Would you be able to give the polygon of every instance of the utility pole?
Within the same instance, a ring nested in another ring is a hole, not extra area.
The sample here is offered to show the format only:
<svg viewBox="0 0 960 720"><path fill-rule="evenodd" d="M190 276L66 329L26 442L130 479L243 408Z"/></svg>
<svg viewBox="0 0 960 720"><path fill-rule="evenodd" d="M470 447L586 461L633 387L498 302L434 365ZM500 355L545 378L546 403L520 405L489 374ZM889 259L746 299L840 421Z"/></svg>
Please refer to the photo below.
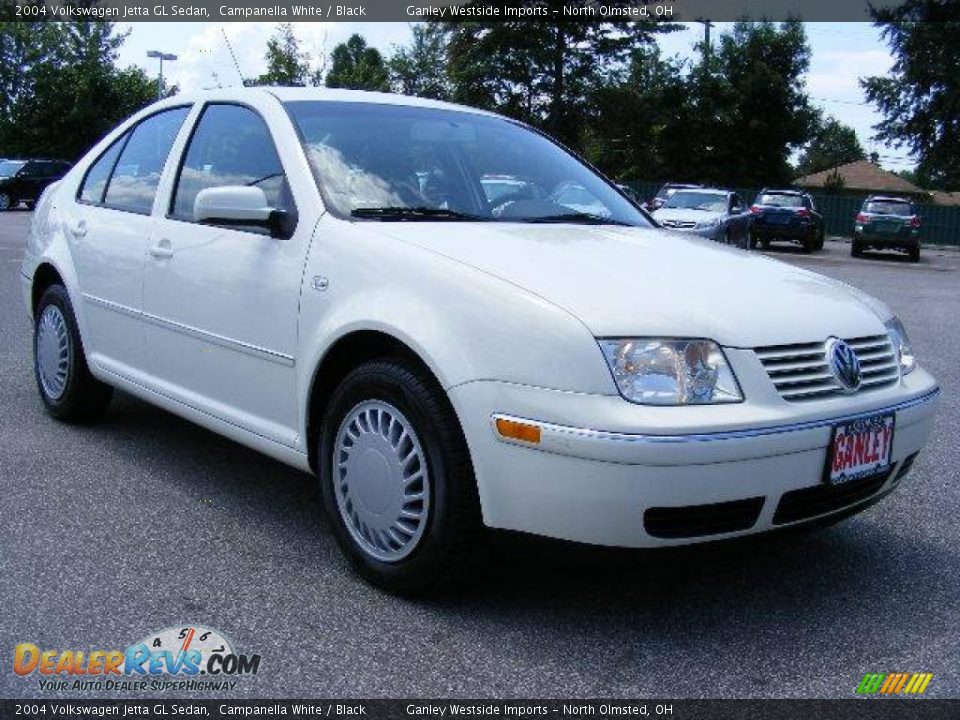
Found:
<svg viewBox="0 0 960 720"><path fill-rule="evenodd" d="M698 18L696 21L704 26L703 57L703 62L705 67L708 66L712 49L711 46L711 30L714 26L712 22L708 19L702 18Z"/></svg>
<svg viewBox="0 0 960 720"><path fill-rule="evenodd" d="M155 50L147 51L147 57L159 59L159 73L157 87L157 97L158 101L163 99L164 84L163 77L163 64L164 60L171 61L176 61L178 58L177 54L165 53Z"/></svg>

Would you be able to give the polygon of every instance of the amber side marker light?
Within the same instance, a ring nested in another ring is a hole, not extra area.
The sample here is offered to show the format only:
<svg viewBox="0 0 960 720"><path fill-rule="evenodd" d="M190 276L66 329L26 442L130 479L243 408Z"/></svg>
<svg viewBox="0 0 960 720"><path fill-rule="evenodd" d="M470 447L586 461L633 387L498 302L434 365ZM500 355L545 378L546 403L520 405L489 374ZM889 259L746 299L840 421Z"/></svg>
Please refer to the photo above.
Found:
<svg viewBox="0 0 960 720"><path fill-rule="evenodd" d="M534 444L539 444L541 437L541 431L539 427L529 424L503 418L497 418L495 423L497 431L502 437Z"/></svg>

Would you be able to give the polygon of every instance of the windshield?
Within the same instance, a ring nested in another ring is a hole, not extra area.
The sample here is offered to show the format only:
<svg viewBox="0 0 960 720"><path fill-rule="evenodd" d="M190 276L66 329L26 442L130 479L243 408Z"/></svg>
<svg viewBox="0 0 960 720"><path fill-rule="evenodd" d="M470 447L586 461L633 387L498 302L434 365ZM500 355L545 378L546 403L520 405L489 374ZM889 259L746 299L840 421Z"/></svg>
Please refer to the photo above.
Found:
<svg viewBox="0 0 960 720"><path fill-rule="evenodd" d="M913 215L911 203L900 201L873 201L867 203L864 212L871 214L906 216Z"/></svg>
<svg viewBox="0 0 960 720"><path fill-rule="evenodd" d="M802 196L794 194L783 194L769 193L761 196L758 204L763 206L793 208L799 208L804 206L803 200Z"/></svg>
<svg viewBox="0 0 960 720"><path fill-rule="evenodd" d="M331 211L338 216L382 220L472 220L518 222L548 222L583 221L651 227L643 214L604 180L549 139L506 119L465 112L386 104L310 101L287 102L286 106L301 133L306 153Z"/></svg>
<svg viewBox="0 0 960 720"><path fill-rule="evenodd" d="M0 177L13 177L26 163L23 161L2 161L0 164Z"/></svg>
<svg viewBox="0 0 960 720"><path fill-rule="evenodd" d="M703 210L714 212L724 212L727 207L727 196L722 193L710 193L700 192L678 191L671 196L664 204L664 208Z"/></svg>

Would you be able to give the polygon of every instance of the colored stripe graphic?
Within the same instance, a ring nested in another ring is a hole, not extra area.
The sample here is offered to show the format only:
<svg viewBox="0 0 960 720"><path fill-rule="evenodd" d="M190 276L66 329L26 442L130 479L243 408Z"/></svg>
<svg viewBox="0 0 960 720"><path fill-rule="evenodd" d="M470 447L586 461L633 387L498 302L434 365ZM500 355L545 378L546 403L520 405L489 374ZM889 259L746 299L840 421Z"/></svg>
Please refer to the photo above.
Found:
<svg viewBox="0 0 960 720"><path fill-rule="evenodd" d="M933 673L897 673L866 673L856 690L856 694L873 694L878 693L886 695L909 694L923 694L933 678Z"/></svg>

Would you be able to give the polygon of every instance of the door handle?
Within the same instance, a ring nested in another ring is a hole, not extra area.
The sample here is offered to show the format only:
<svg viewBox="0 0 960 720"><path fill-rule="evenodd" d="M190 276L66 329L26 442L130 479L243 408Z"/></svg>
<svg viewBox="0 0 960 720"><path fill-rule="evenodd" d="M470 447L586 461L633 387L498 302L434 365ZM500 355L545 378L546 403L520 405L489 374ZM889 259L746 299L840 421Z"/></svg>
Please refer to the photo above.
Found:
<svg viewBox="0 0 960 720"><path fill-rule="evenodd" d="M168 259L173 257L173 250L170 241L164 238L154 245L149 248L149 252L154 258L161 259Z"/></svg>
<svg viewBox="0 0 960 720"><path fill-rule="evenodd" d="M82 238L86 236L87 232L87 224L85 220L81 219L70 228L71 232L75 237Z"/></svg>

